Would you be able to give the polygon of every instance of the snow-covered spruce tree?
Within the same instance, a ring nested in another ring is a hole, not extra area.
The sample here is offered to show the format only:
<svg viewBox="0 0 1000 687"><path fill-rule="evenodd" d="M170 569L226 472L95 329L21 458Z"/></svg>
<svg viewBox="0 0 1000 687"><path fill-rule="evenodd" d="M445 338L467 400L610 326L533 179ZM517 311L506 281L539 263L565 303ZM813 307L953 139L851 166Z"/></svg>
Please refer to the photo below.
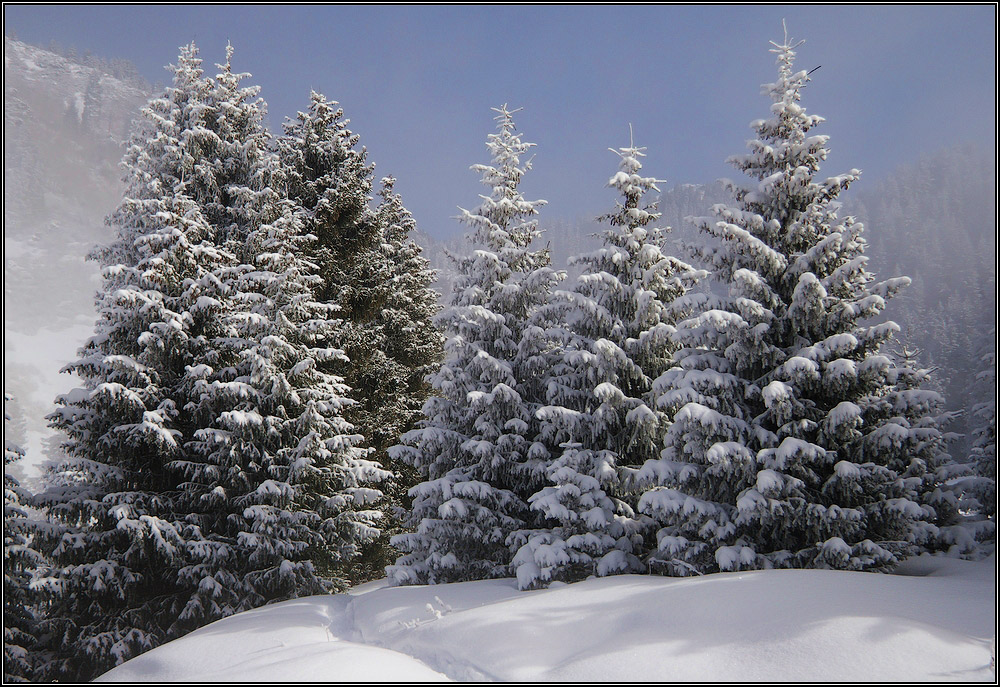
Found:
<svg viewBox="0 0 1000 687"><path fill-rule="evenodd" d="M403 466L392 464L385 451L412 427L429 390L424 380L440 357L441 337L430 321L437 310L437 294L430 288L434 275L410 235L416 225L393 189L393 179L383 179L379 207L371 210L373 165L366 163L366 150L356 148L359 137L350 131L338 105L315 92L311 94L309 111L286 123L284 135L278 141L286 187L304 231L318 237L304 249L321 279L313 290L318 299L333 306L344 323L337 342L350 359L337 368L351 388L355 403L347 409L347 416L374 450L373 458L398 472ZM390 555L386 532L358 559L361 567L350 574L358 580L381 575ZM389 509L397 504L414 479L388 483Z"/></svg>
<svg viewBox="0 0 1000 687"><path fill-rule="evenodd" d="M188 477L184 501L192 509L188 518L206 539L191 547L193 564L181 571L182 578L213 587L213 604L225 599L228 613L253 608L268 602L347 586L342 578L323 579L316 568L329 572L357 553L359 544L377 535L379 512L368 507L382 496L372 485L389 476L358 444L363 440L343 416L349 390L341 378L324 370L324 363L344 355L334 345L341 322L332 316L332 307L314 300L312 267L299 256L300 244L312 238L302 233L290 203L284 203L284 212L277 220L251 229L248 236L255 258L252 270L242 270L230 297L232 336L224 343L232 365L219 371L204 367L194 389L201 393L193 411L205 421L188 445L193 455L172 463ZM219 612L214 607L201 607L193 610L208 618Z"/></svg>
<svg viewBox="0 0 1000 687"><path fill-rule="evenodd" d="M570 259L584 268L572 290L554 292L552 302L543 309L550 336L560 352L547 381L547 405L538 411L550 443L564 448L546 471L550 484L530 497L531 507L555 525L531 533L513 561L521 588L547 583L552 580L574 581L592 574L603 575L644 570L636 553L641 552L642 532L649 518L637 515L622 483L623 473L659 456L666 424L663 412L657 409L651 383L670 367L675 344L670 340L679 314L672 305L703 274L664 251L667 229L651 226L659 217L655 203L643 202L643 195L658 190L655 178L640 176L643 149L633 145L613 151L621 158L620 169L608 184L622 195L614 211L598 219L611 225L602 232L603 248Z"/></svg>
<svg viewBox="0 0 1000 687"><path fill-rule="evenodd" d="M358 553L358 545L379 533L374 524L381 514L370 507L382 494L371 486L389 475L358 446L363 440L344 417L349 391L342 378L330 372L327 363L344 355L337 343L342 322L334 316L335 306L316 299L316 266L308 260L308 246L316 240L302 225L295 203L277 193L287 180L278 155L268 149L269 136L263 126L265 102L258 98L258 88L241 85L247 75L231 71L231 47L208 99L213 115L191 133L192 144L212 153L193 178L192 192L207 209L217 243L239 258L235 267L223 266L216 274L226 288L222 321L228 331L213 342L220 354L218 365L192 365L189 370L193 399L186 409L198 422L185 447L188 453L170 464L187 478L182 487L187 520L203 539L188 547L189 565L180 571L181 579L209 593L191 598L184 615L203 622L273 601L345 586L335 568ZM323 579L317 567L334 579Z"/></svg>
<svg viewBox="0 0 1000 687"><path fill-rule="evenodd" d="M358 349L349 366L347 378L353 381L353 395L358 401L348 416L364 431L369 446L374 447L376 459L393 471L395 478L387 482L384 489L387 498L381 536L361 553L355 578L368 580L382 577L398 553L390 544L391 537L405 531L404 521L410 506L408 490L420 481L412 465L389 457L387 448L399 442L401 436L414 428L421 417L421 408L432 390L426 380L439 367L443 353L443 336L432 319L441 308L437 291L431 288L436 274L412 237L416 224L394 189L394 178L382 178L374 220L378 232L380 257L372 264L382 281L373 283L371 306L357 328L366 333L371 345L365 351Z"/></svg>
<svg viewBox="0 0 1000 687"><path fill-rule="evenodd" d="M126 185L125 197L107 221L118 230L116 240L91 255L103 266L103 286L97 297L98 319L94 334L66 370L77 374L85 385L57 399L59 409L49 417L53 427L66 433L65 458L49 475L49 486L33 502L46 509L57 526L39 537L53 563L52 578L47 586L44 630L54 658L40 669L40 679L85 680L184 631L183 609L198 585L186 590L176 576L185 555L184 510L177 502L182 478L166 466L181 455L195 425L186 409L189 369L194 364L217 364L211 340L226 333L220 324L222 287L214 272L231 258L214 245L212 229L195 201L181 191L188 161L200 162L185 144L186 134L203 108L209 87L193 45L182 49L170 88L144 108L123 161Z"/></svg>
<svg viewBox="0 0 1000 687"><path fill-rule="evenodd" d="M865 268L863 227L851 217L839 218L837 196L858 177L859 171L817 181L820 164L827 156L827 137L811 133L823 118L807 114L798 102L808 74L793 70L794 47L787 37L776 47L779 80L762 88L772 101L771 117L751 123L757 137L748 143L749 153L729 161L759 182L754 189L732 188L737 206L715 205L712 217L695 221L715 241L695 251L729 290L727 298L698 293L687 296L695 314L678 324L676 364L654 383L660 405L672 418L660 459L648 461L639 474L652 485L641 498L638 509L659 521L658 545L648 558L652 569L676 575L766 567L820 567L874 571L892 567L930 527L918 523L932 515L916 502L923 474L934 471L941 451L942 434L932 421L941 396L914 386L911 372L896 367L879 349L898 328L893 323L863 324L884 310L886 299L910 282L906 277L877 282Z"/></svg>
<svg viewBox="0 0 1000 687"><path fill-rule="evenodd" d="M215 619L271 601L325 589L309 559L318 552L333 557L351 554L356 543L350 536L368 536L373 516L364 504L376 495L356 482L384 475L352 448L359 440L342 419L345 390L340 380L314 370L317 362L334 355L329 308L314 302L296 252L302 236L291 210L272 189L277 164L263 126L263 104L230 68L231 47L217 79L204 78L194 46L183 49L171 88L147 107L125 159L127 196L108 221L119 230L115 242L96 253L105 268L96 333L68 369L83 377L84 387L60 398L52 423L67 434L67 458L51 477L52 486L36 499L66 531L47 540L56 564L46 630L60 657L46 668L46 678L85 680L136 654Z"/></svg>
<svg viewBox="0 0 1000 687"><path fill-rule="evenodd" d="M531 248L540 233L534 218L544 201L527 201L518 189L523 174L532 166L523 158L534 144L522 142L506 105L496 110L499 133L490 134L487 141L493 164L473 166L491 192L474 211L463 210L459 219L473 230L467 235L475 250L468 257L453 256L459 274L450 303L437 319L446 334L445 361L430 380L434 390L422 409L426 418L420 428L407 433L391 455L416 467L425 481L412 488L413 506L410 522L415 531L392 538L392 544L405 553L386 572L395 584L438 583L506 576L511 573L512 550L523 544L514 534L535 527L526 501L542 484L551 449L539 440L537 409L541 407L550 352L542 330L532 321L539 306L546 302L553 284L561 277L549 267L548 251Z"/></svg>
<svg viewBox="0 0 1000 687"><path fill-rule="evenodd" d="M376 357L380 363L373 368L383 370L378 382L370 371L367 385L358 377L359 387L366 390L370 385L378 391L365 395L365 403L358 402L372 416L364 423L373 430L370 442L381 450L415 425L421 414L421 409L430 392L427 377L438 368L442 355L443 336L433 323L435 315L441 310L437 292L431 287L437 275L412 237L416 229L415 221L394 189L395 179L387 176L381 180L380 199L374 215L380 241L381 264L386 266L386 283L377 290L371 320L379 336Z"/></svg>
<svg viewBox="0 0 1000 687"><path fill-rule="evenodd" d="M980 543L994 535L995 525L983 517L982 508L975 492L984 485L971 464L955 462L945 451L959 435L941 431L953 424L958 413L945 411L943 398L928 395L920 389L939 389L931 369L921 368L919 364L920 350L904 341L893 341L885 349L898 373L894 392L905 396L904 403L916 394L928 400L923 417L913 419L913 428L924 433L919 457L905 473L907 483L915 493L915 499L924 506L924 517L915 524L913 540L929 552L945 551L954 556L977 558L982 554Z"/></svg>
<svg viewBox="0 0 1000 687"><path fill-rule="evenodd" d="M3 683L35 680L35 657L37 653L35 601L30 586L33 571L43 565L44 559L32 546L32 526L24 506L31 496L7 468L24 457L24 450L5 438L4 451L4 521L3 525L4 553L3 624L4 645ZM6 402L12 397L4 394L4 423L6 436L10 419L6 410Z"/></svg>

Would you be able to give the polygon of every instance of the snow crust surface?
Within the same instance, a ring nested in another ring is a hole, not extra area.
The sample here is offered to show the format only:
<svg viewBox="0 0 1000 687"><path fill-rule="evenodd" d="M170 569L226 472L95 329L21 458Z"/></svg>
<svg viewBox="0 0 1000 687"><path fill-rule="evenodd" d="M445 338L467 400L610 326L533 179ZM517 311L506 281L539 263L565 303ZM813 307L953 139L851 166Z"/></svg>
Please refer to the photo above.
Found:
<svg viewBox="0 0 1000 687"><path fill-rule="evenodd" d="M125 681L505 681L995 681L996 557L977 562L923 556L905 562L892 574L812 570L780 570L725 573L693 578L623 575L520 593L513 578L432 586L386 587L384 582L368 583L346 594L308 597L276 604L221 620L118 666L97 681Z"/></svg>

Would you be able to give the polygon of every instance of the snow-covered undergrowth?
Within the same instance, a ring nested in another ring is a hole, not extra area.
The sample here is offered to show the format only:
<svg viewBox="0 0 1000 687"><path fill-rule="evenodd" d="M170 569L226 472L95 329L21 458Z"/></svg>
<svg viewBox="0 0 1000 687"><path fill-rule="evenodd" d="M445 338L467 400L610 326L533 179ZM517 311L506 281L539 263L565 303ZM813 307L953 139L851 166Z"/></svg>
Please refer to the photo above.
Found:
<svg viewBox="0 0 1000 687"><path fill-rule="evenodd" d="M628 575L598 579L531 592L519 592L513 579L391 588L378 581L341 595L308 597L253 610L217 622L127 662L102 676L99 681L478 681L995 681L996 558L975 562L925 556L905 562L894 575L816 570L781 570L718 574L691 579Z"/></svg>

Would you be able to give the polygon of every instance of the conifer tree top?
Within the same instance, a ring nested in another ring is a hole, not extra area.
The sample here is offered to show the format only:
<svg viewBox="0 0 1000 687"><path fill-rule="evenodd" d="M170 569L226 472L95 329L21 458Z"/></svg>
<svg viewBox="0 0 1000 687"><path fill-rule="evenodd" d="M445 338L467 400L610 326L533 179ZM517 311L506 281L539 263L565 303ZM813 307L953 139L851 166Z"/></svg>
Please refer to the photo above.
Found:
<svg viewBox="0 0 1000 687"><path fill-rule="evenodd" d="M645 157L645 147L634 146L630 124L630 143L628 147L607 149L621 158L619 170L609 181L607 185L618 190L624 200L616 201L616 212L603 216L599 219L607 219L612 224L636 224L643 225L659 217L659 213L651 212L656 206L655 202L645 208L639 208L640 200L645 193L651 191L661 192L656 184L665 182L654 177L644 177L639 174L642 167L640 158Z"/></svg>
<svg viewBox="0 0 1000 687"><path fill-rule="evenodd" d="M492 190L489 196L481 195L482 204L472 212L460 207L462 214L459 219L472 227L474 240L501 252L510 247L524 249L538 234L535 221L526 219L536 214L539 208L548 201L543 200L527 201L518 189L521 178L531 167L531 159L522 161L522 157L536 144L522 141L512 118L521 108L510 110L506 103L499 108L491 108L498 114L495 118L499 132L488 135L486 144L492 158L492 164L475 164L471 169L482 174L481 182Z"/></svg>

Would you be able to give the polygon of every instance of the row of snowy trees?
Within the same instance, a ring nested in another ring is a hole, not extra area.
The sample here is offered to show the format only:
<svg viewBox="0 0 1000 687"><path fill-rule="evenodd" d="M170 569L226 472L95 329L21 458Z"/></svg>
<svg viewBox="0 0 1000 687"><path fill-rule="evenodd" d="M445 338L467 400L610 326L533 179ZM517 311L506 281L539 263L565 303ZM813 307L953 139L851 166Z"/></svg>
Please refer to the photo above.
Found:
<svg viewBox="0 0 1000 687"><path fill-rule="evenodd" d="M757 136L732 164L758 182L695 221L706 240L686 247L693 265L671 254L652 194L659 181L641 174L643 149L632 144L614 151L621 166L610 182L621 198L603 220L602 247L573 259L581 275L569 286L540 245L539 210L518 191L533 145L522 140L507 105L497 109L498 132L487 138L492 163L473 166L490 192L459 218L470 230L471 251L452 256L459 275L440 315L428 264L410 237L415 225L388 178L375 193L372 167L336 105L314 93L309 107L272 139L263 127L264 103L231 67L231 49L216 78L206 77L193 44L182 50L171 87L146 107L124 161L128 191L109 221L118 230L115 242L94 252L104 274L96 332L70 367L85 385L61 397L51 423L66 435L66 459L49 473L45 490L33 496L5 477L5 679L81 680L215 619L279 599L332 590L386 573L397 584L436 583L516 575L522 588L625 572L683 575L771 567L884 570L920 550L968 553L994 532L995 401L976 408L975 473L947 456L942 401L908 353L888 349L896 325L876 320L907 278L877 282L867 268L861 224L839 214L839 196L859 174L822 178L828 138L812 131L822 120L798 104L808 76L793 69L795 44L775 44L779 79L763 89L772 101L770 117L752 123ZM992 357L981 382L996 389Z"/></svg>
<svg viewBox="0 0 1000 687"><path fill-rule="evenodd" d="M884 350L898 328L892 321L875 322L892 296L910 283L906 277L877 281L867 269L861 223L839 215L839 195L860 176L857 170L829 178L819 177L829 138L812 132L823 120L799 105L808 74L792 69L796 48L787 38L775 47L779 79L763 88L772 101L769 118L755 121L748 152L729 161L758 183L749 189L731 185L733 204L713 206L711 217L693 218L707 240L687 250L704 268L697 269L667 254L654 203L642 200L657 180L640 175L642 148L620 148L621 169L609 182L622 196L607 222L601 250L575 258L584 272L568 290L559 290L545 250L537 248L539 201L527 201L518 190L531 145L520 140L507 106L498 110L499 131L487 141L493 164L475 166L491 193L460 219L471 227L472 256L455 259L459 276L448 308L438 317L447 334L445 362L435 376L422 427L408 432L390 454L419 468L424 481L413 489L412 531L392 539L404 554L386 571L396 584L435 583L516 575L522 588L616 573L647 571L676 575L777 567L887 570L911 552L944 550L967 554L995 530L991 521L966 517L985 510L973 497L986 495L995 470L995 448L979 449L982 479L947 456L941 395L926 388L927 372Z"/></svg>
<svg viewBox="0 0 1000 687"><path fill-rule="evenodd" d="M32 545L42 556L29 589L33 608L29 678L44 680L87 680L128 658L214 620L276 600L344 588L365 573L361 554L389 560L381 527L394 525L388 493L400 495L384 450L411 426L428 392L424 378L440 358L441 338L429 320L437 309L432 272L410 235L415 225L387 177L373 202L373 168L336 104L314 93L309 108L273 139L263 126L265 103L231 66L231 46L217 76L207 77L194 44L182 49L171 86L143 110L124 160L126 196L108 219L118 236L92 255L103 267L96 331L67 370L77 374L85 385L59 398L50 423L65 434L65 460L46 475L46 488L29 501L45 515L31 526Z"/></svg>

